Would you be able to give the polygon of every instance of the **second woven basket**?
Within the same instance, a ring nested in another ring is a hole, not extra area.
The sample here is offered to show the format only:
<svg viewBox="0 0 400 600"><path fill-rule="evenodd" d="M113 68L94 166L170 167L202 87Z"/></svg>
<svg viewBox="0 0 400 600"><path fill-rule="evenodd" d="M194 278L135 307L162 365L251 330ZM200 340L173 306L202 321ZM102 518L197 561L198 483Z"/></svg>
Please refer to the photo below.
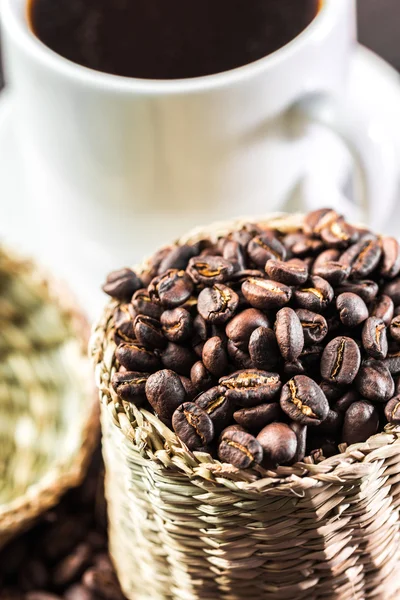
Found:
<svg viewBox="0 0 400 600"><path fill-rule="evenodd" d="M117 303L111 302L93 333L90 347L100 392L111 552L125 594L131 600L322 600L394 600L400 597L400 580L398 573L400 562L400 429L391 427L364 443L351 446L343 453L317 464L299 463L291 467L281 467L260 479L253 471L241 471L215 460L208 454L188 451L172 431L151 413L120 403L109 382L116 369L113 314ZM241 222L223 224L190 234L179 242L184 243L208 236L213 239L241 226ZM287 232L298 230L301 217L278 217L262 220L262 224Z"/></svg>

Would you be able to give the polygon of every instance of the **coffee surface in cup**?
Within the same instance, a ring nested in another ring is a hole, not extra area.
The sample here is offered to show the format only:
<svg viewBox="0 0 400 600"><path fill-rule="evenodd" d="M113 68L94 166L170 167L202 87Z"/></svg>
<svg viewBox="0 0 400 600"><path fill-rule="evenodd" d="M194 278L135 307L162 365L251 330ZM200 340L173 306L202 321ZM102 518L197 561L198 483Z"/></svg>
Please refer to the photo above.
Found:
<svg viewBox="0 0 400 600"><path fill-rule="evenodd" d="M36 36L47 46L60 55L78 64L100 71L128 77L151 79L174 79L196 77L222 72L251 63L277 50L292 40L308 26L317 14L321 0L29 0L28 7L29 23Z"/></svg>

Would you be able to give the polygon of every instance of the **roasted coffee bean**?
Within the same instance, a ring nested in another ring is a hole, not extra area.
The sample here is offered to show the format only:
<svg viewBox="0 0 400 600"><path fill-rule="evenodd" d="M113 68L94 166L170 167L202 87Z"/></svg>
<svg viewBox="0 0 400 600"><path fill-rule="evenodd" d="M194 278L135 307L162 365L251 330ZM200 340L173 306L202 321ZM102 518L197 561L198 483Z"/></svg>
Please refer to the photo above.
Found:
<svg viewBox="0 0 400 600"><path fill-rule="evenodd" d="M248 408L243 408L234 412L233 417L236 422L241 425L247 430L259 432L262 428L268 424L278 420L282 416L282 412L279 403L274 403L264 404Z"/></svg>
<svg viewBox="0 0 400 600"><path fill-rule="evenodd" d="M362 338L363 346L368 355L377 359L382 359L386 358L388 351L388 343L385 323L382 320L375 317L370 317L365 322L362 333Z"/></svg>
<svg viewBox="0 0 400 600"><path fill-rule="evenodd" d="M321 376L328 381L341 385L350 385L357 375L361 362L361 355L360 350L357 344L353 339L343 336L334 338L325 348L321 360Z"/></svg>
<svg viewBox="0 0 400 600"><path fill-rule="evenodd" d="M303 461L306 453L307 428L306 426L292 421L289 426L295 434L297 439L297 445L296 452L293 458L293 464Z"/></svg>
<svg viewBox="0 0 400 600"><path fill-rule="evenodd" d="M247 247L247 251L250 258L257 267L264 268L266 263L269 259L285 260L286 256L286 247L275 237L268 233L263 233L253 238L249 243Z"/></svg>
<svg viewBox="0 0 400 600"><path fill-rule="evenodd" d="M335 289L336 294L341 294L345 292L351 292L360 296L367 304L371 302L375 299L378 294L379 288L377 283L368 279L363 281L347 281Z"/></svg>
<svg viewBox="0 0 400 600"><path fill-rule="evenodd" d="M317 375L319 368L320 362L324 347L320 345L312 345L304 348L299 358L305 370L311 372L318 371L314 374Z"/></svg>
<svg viewBox="0 0 400 600"><path fill-rule="evenodd" d="M252 365L257 369L264 370L268 370L275 367L279 361L279 349L274 331L267 327L259 327L251 334L248 346Z"/></svg>
<svg viewBox="0 0 400 600"><path fill-rule="evenodd" d="M243 248L239 242L229 239L225 239L223 246L223 250L222 254L224 259L234 264L237 271L241 271L246 269L246 256L245 252Z"/></svg>
<svg viewBox="0 0 400 600"><path fill-rule="evenodd" d="M191 381L194 387L200 392L205 391L211 387L212 387L214 381L212 375L207 370L202 362L203 361L198 361L192 366L190 374Z"/></svg>
<svg viewBox="0 0 400 600"><path fill-rule="evenodd" d="M149 402L157 415L166 419L171 418L174 412L186 399L186 395L184 387L178 374L172 370L164 369L153 374L147 379L146 386L146 395Z"/></svg>
<svg viewBox="0 0 400 600"><path fill-rule="evenodd" d="M57 564L53 572L53 583L57 586L64 586L73 582L80 577L89 564L92 554L90 546L86 543L81 543L75 548L73 552Z"/></svg>
<svg viewBox="0 0 400 600"><path fill-rule="evenodd" d="M231 361L236 368L241 369L251 369L253 366L252 360L249 353L243 351L238 348L235 343L228 339L227 346L227 351Z"/></svg>
<svg viewBox="0 0 400 600"><path fill-rule="evenodd" d="M234 287L241 286L243 282L250 278L261 278L261 279L265 278L265 272L259 270L253 269L246 269L244 270L240 270L235 272L231 277L229 283Z"/></svg>
<svg viewBox="0 0 400 600"><path fill-rule="evenodd" d="M272 401L278 395L282 385L278 374L254 369L243 370L238 371L219 380L219 384L227 388L227 397L234 403L244 407L250 407Z"/></svg>
<svg viewBox="0 0 400 600"><path fill-rule="evenodd" d="M269 259L265 266L265 270L270 279L287 285L302 285L308 280L308 268L305 262L298 259L293 259L286 262L275 259Z"/></svg>
<svg viewBox="0 0 400 600"><path fill-rule="evenodd" d="M281 355L287 361L292 361L297 359L300 355L304 346L304 338L302 325L299 318L293 309L286 307L277 312L275 324L275 332Z"/></svg>
<svg viewBox="0 0 400 600"><path fill-rule="evenodd" d="M377 432L379 425L379 417L377 409L370 403L365 401L360 401L352 404L347 411L344 418L344 423L342 435L342 441L349 445L361 442L365 442L368 438Z"/></svg>
<svg viewBox="0 0 400 600"><path fill-rule="evenodd" d="M334 409L338 412L345 413L352 404L360 399L359 393L355 389L351 389L342 396L336 401L334 405Z"/></svg>
<svg viewBox="0 0 400 600"><path fill-rule="evenodd" d="M190 450L195 450L206 446L214 438L214 426L212 420L206 412L194 403L190 402L186 402L178 407L174 413L172 419L172 425L175 432Z"/></svg>
<svg viewBox="0 0 400 600"><path fill-rule="evenodd" d="M326 418L321 424L317 431L322 433L326 433L328 436L332 436L338 433L342 426L343 420L343 416L342 412L330 409Z"/></svg>
<svg viewBox="0 0 400 600"><path fill-rule="evenodd" d="M210 389L196 398L195 404L205 411L211 419L214 425L214 429L216 433L224 429L229 423L232 417L232 409L230 401L226 398L226 387L218 386Z"/></svg>
<svg viewBox="0 0 400 600"><path fill-rule="evenodd" d="M122 343L118 347L116 351L116 357L120 364L125 367L129 371L136 371L151 372L161 367L158 357L152 352L139 343L126 344Z"/></svg>
<svg viewBox="0 0 400 600"><path fill-rule="evenodd" d="M235 270L235 266L232 263L220 256L205 256L201 257L195 257L190 259L187 269L187 272L196 285L203 284L201 285L212 286L217 283L223 283L228 280Z"/></svg>
<svg viewBox="0 0 400 600"><path fill-rule="evenodd" d="M100 570L92 568L86 571L82 580L85 586L103 600L124 600L116 575L111 571Z"/></svg>
<svg viewBox="0 0 400 600"><path fill-rule="evenodd" d="M229 239L236 241L244 247L246 247L252 238L257 235L262 233L262 228L255 223L250 222L243 225L240 230L231 232L229 235Z"/></svg>
<svg viewBox="0 0 400 600"><path fill-rule="evenodd" d="M389 296L393 301L396 306L400 304L400 277L397 278L389 282L385 285L383 289L383 293Z"/></svg>
<svg viewBox="0 0 400 600"><path fill-rule="evenodd" d="M165 308L175 308L187 301L191 296L193 289L193 283L185 271L173 269L153 279L148 288L148 290L151 301L158 302Z"/></svg>
<svg viewBox="0 0 400 600"><path fill-rule="evenodd" d="M385 407L385 415L388 422L394 425L400 425L400 396L398 395L391 398L388 402Z"/></svg>
<svg viewBox="0 0 400 600"><path fill-rule="evenodd" d="M392 375L396 375L400 374L400 350L396 350L392 351L389 351L387 357L384 361L384 363L387 367Z"/></svg>
<svg viewBox="0 0 400 600"><path fill-rule="evenodd" d="M197 255L199 251L199 244L191 245L186 245L176 246L172 247L171 249L163 259L160 264L158 268L158 274L161 275L167 271L171 269L184 270L187 268L189 260L193 257Z"/></svg>
<svg viewBox="0 0 400 600"><path fill-rule="evenodd" d="M223 342L220 337L216 336L208 339L203 348L202 357L203 364L210 373L217 378L222 376L226 371L228 367L228 356Z"/></svg>
<svg viewBox="0 0 400 600"><path fill-rule="evenodd" d="M135 318L134 325L134 329L137 340L148 349L164 348L167 344L167 341L163 334L161 324L159 321L145 315L139 315Z"/></svg>
<svg viewBox="0 0 400 600"><path fill-rule="evenodd" d="M252 308L243 311L237 315L230 321L226 327L226 334L231 341L241 350L246 352L248 350L250 338L253 332L260 327L266 328L270 328L270 322L264 313L259 310Z"/></svg>
<svg viewBox="0 0 400 600"><path fill-rule="evenodd" d="M281 408L292 420L308 426L318 426L327 417L329 410L329 405L327 400L320 388L313 380L306 376L302 375L297 375L283 386L280 400Z"/></svg>
<svg viewBox="0 0 400 600"><path fill-rule="evenodd" d="M162 351L161 356L162 363L166 369L171 369L182 375L188 376L192 367L195 362L197 362L197 357L191 349L180 345L169 342L165 350Z"/></svg>
<svg viewBox="0 0 400 600"><path fill-rule="evenodd" d="M312 211L305 216L303 225L304 233L308 235L319 235L324 228L328 227L332 223L336 222L340 217L337 212L332 209L328 208L323 208Z"/></svg>
<svg viewBox="0 0 400 600"><path fill-rule="evenodd" d="M370 308L370 315L379 319L383 320L386 326L388 326L392 320L394 315L394 304L390 297L384 294L375 299Z"/></svg>
<svg viewBox="0 0 400 600"><path fill-rule="evenodd" d="M382 255L382 259L380 269L380 274L384 277L390 279L396 277L400 272L400 247L399 243L395 238L383 236L381 239Z"/></svg>
<svg viewBox="0 0 400 600"><path fill-rule="evenodd" d="M229 428L223 432L218 449L218 455L221 461L229 463L240 469L245 469L256 464L260 464L263 458L263 450L259 442L249 433L242 431L233 431Z"/></svg>
<svg viewBox="0 0 400 600"><path fill-rule="evenodd" d="M293 430L285 423L271 423L262 429L256 438L263 450L263 467L270 469L274 469L283 464L290 464L293 460L296 454L297 448L297 437Z"/></svg>
<svg viewBox="0 0 400 600"><path fill-rule="evenodd" d="M347 280L350 274L350 266L344 265L337 261L328 261L323 264L316 266L314 264L312 271L314 276L318 276L324 279L329 283L334 286L340 285Z"/></svg>
<svg viewBox="0 0 400 600"><path fill-rule="evenodd" d="M310 277L310 282L307 287L295 290L294 295L298 307L316 312L320 312L326 309L327 307L332 301L334 297L334 291L330 284L325 280L317 276Z"/></svg>
<svg viewBox="0 0 400 600"><path fill-rule="evenodd" d="M346 292L339 295L336 300L336 304L339 314L341 322L347 327L353 328L359 325L367 319L369 315L368 309L365 303L360 296L350 292Z"/></svg>
<svg viewBox="0 0 400 600"><path fill-rule="evenodd" d="M187 341L192 334L193 328L193 320L191 315L183 306L172 310L164 311L160 319L164 336L168 340L175 343L181 343Z"/></svg>
<svg viewBox="0 0 400 600"><path fill-rule="evenodd" d="M199 341L206 341L210 335L211 329L211 324L204 319L200 314L197 314L193 321L193 338L191 342L196 343Z"/></svg>
<svg viewBox="0 0 400 600"><path fill-rule="evenodd" d="M113 374L111 382L113 388L118 396L122 399L131 402L137 406L141 406L145 398L145 387L149 374L147 373L125 371L127 372L120 372Z"/></svg>
<svg viewBox="0 0 400 600"><path fill-rule="evenodd" d="M218 324L226 323L234 314L239 304L239 295L229 287L222 284L216 284L211 287L207 287L200 292L198 299L198 310L201 316L208 322Z"/></svg>
<svg viewBox="0 0 400 600"><path fill-rule="evenodd" d="M400 316L395 316L392 320L389 328L390 334L393 340L397 341L395 342L400 342Z"/></svg>
<svg viewBox="0 0 400 600"><path fill-rule="evenodd" d="M134 321L135 317L133 309L131 310L132 316L130 314L128 320L127 313L118 312L117 319L119 320L115 322L115 330L114 339L116 344L125 343L129 343L137 341L135 332L134 327Z"/></svg>
<svg viewBox="0 0 400 600"><path fill-rule="evenodd" d="M317 256L316 256L314 262L313 260L312 273L314 276L319 274L315 272L315 269L318 269L327 263L332 262L337 262L341 254L340 250L331 248L323 251Z"/></svg>
<svg viewBox="0 0 400 600"><path fill-rule="evenodd" d="M132 305L134 309L137 314L146 315L155 319L160 319L162 312L162 308L160 305L153 302L151 300L147 289L141 289L136 291L132 298Z"/></svg>
<svg viewBox="0 0 400 600"><path fill-rule="evenodd" d="M222 431L218 440L219 444L222 438L225 434L229 435L234 432L241 431L241 432L245 432L245 429L240 425L235 423L235 424L229 426Z"/></svg>
<svg viewBox="0 0 400 600"><path fill-rule="evenodd" d="M346 223L342 216L333 220L327 225L320 230L320 237L327 247L338 248L347 248L352 243L356 242L358 238L357 232L350 225Z"/></svg>
<svg viewBox="0 0 400 600"><path fill-rule="evenodd" d="M186 396L187 401L191 401L198 395L199 391L193 384L190 378L180 375L180 379L183 386L185 390Z"/></svg>
<svg viewBox="0 0 400 600"><path fill-rule="evenodd" d="M326 336L328 332L328 325L326 320L322 315L303 309L298 309L295 311L302 328L304 339L304 343L307 345L319 344Z"/></svg>
<svg viewBox="0 0 400 600"><path fill-rule="evenodd" d="M343 396L344 392L344 388L326 380L322 380L319 384L321 389L324 393L327 399L330 404L338 400Z"/></svg>
<svg viewBox="0 0 400 600"><path fill-rule="evenodd" d="M131 303L127 303L123 304L120 304L113 314L114 320L114 325L116 329L127 323L129 324L133 324L134 319L136 316L136 311Z"/></svg>
<svg viewBox="0 0 400 600"><path fill-rule="evenodd" d="M118 300L128 302L136 290L142 288L143 284L139 277L135 272L128 268L126 268L112 272L107 276L106 281L102 288L105 293Z"/></svg>
<svg viewBox="0 0 400 600"><path fill-rule="evenodd" d="M394 395L395 387L394 382L389 370L383 362L370 359L362 364L356 379L355 384L356 388L364 398L373 402L386 402Z"/></svg>
<svg viewBox="0 0 400 600"><path fill-rule="evenodd" d="M298 359L296 359L292 361L287 361L284 363L283 370L284 373L287 378L291 378L297 375L301 375L306 373L306 369L302 362Z"/></svg>
<svg viewBox="0 0 400 600"><path fill-rule="evenodd" d="M340 258L341 263L351 268L351 277L358 279L362 279L374 271L380 260L382 252L381 246L379 241L374 235L365 235L355 244L351 246L344 252Z"/></svg>
<svg viewBox="0 0 400 600"><path fill-rule="evenodd" d="M291 298L292 294L291 288L280 283L270 280L254 278L250 278L242 284L242 293L251 306L257 309L264 310L275 309L280 308L288 304Z"/></svg>

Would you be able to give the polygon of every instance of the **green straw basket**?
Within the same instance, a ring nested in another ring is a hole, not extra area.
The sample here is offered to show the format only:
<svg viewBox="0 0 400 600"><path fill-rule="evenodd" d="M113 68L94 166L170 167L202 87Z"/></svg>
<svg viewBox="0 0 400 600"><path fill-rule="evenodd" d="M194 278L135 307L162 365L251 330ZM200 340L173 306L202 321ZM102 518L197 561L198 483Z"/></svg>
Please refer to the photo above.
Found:
<svg viewBox="0 0 400 600"><path fill-rule="evenodd" d="M56 504L62 494L71 487L78 485L84 476L89 459L98 438L98 407L91 381L90 367L86 355L88 325L69 297L68 291L43 275L34 263L14 256L0 247L0 547L21 531L29 527L46 510Z"/></svg>
<svg viewBox="0 0 400 600"><path fill-rule="evenodd" d="M111 553L125 594L131 600L364 600L394 600L400 598L400 428L387 427L384 433L371 437L367 442L350 446L341 454L315 464L310 460L288 467L279 467L275 472L255 470L242 471L213 459L209 454L189 451L155 415L118 400L109 382L116 369L113 312L118 305L114 300L107 307L92 336L91 352L100 393ZM240 227L244 222L215 224L209 228L193 232L178 242L183 243L207 237L214 239ZM261 223L285 232L296 231L301 223L301 216L262 218Z"/></svg>

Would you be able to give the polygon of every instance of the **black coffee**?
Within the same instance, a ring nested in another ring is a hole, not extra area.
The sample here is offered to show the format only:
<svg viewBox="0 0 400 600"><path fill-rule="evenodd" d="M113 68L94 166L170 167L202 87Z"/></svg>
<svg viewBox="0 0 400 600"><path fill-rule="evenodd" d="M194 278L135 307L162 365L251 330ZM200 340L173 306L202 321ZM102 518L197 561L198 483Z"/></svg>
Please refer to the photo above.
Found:
<svg viewBox="0 0 400 600"><path fill-rule="evenodd" d="M196 77L226 71L255 61L287 44L307 27L316 15L321 0L29 0L28 11L31 28L43 43L62 56L74 62L99 71L130 77L153 79L170 79Z"/></svg>

